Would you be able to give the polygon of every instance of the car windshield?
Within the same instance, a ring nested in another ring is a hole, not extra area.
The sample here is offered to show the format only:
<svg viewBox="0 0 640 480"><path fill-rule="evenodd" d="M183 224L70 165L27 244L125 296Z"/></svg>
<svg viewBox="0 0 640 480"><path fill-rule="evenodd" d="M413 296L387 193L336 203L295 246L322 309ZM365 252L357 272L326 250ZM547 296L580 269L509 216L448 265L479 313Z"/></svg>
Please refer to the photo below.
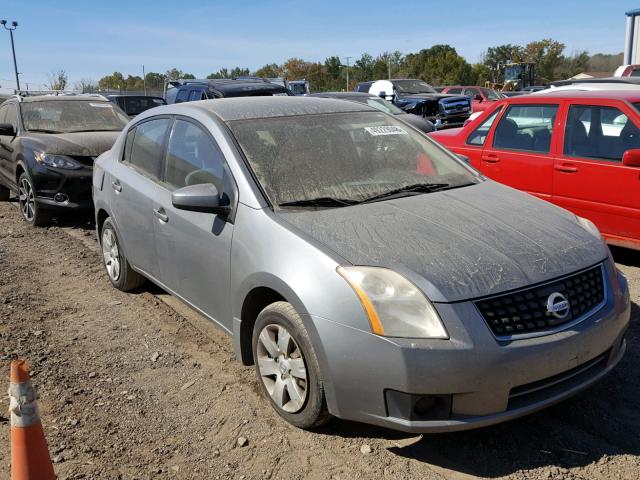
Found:
<svg viewBox="0 0 640 480"><path fill-rule="evenodd" d="M301 95L307 93L305 84L289 84L289 88L294 94Z"/></svg>
<svg viewBox="0 0 640 480"><path fill-rule="evenodd" d="M393 84L398 93L405 94L435 93L438 92L431 86L424 81L416 80L395 80Z"/></svg>
<svg viewBox="0 0 640 480"><path fill-rule="evenodd" d="M121 131L130 119L116 106L110 102L90 100L85 101L71 100L53 100L50 101L24 102L20 104L24 129L31 131L41 131L59 133L66 133L90 131Z"/></svg>
<svg viewBox="0 0 640 480"><path fill-rule="evenodd" d="M368 200L407 188L412 194L433 189L453 188L479 182L479 177L445 152L432 141L390 116L379 112L352 112L230 121L229 126L241 147L254 174L272 203L278 205L317 201L317 206L344 206Z"/></svg>
<svg viewBox="0 0 640 480"><path fill-rule="evenodd" d="M482 90L488 100L500 100L501 97L499 93L492 89L486 88L482 88Z"/></svg>
<svg viewBox="0 0 640 480"><path fill-rule="evenodd" d="M363 99L366 101L362 102L372 107L385 113L395 115L400 114L404 114L405 112L399 108L387 101L381 98L371 97Z"/></svg>

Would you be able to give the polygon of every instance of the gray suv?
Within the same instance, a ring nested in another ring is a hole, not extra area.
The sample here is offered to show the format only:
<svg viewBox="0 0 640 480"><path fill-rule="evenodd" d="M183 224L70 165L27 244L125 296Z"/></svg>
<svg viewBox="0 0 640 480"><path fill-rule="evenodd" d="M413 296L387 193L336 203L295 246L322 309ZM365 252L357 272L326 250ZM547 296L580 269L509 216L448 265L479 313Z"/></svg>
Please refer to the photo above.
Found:
<svg viewBox="0 0 640 480"><path fill-rule="evenodd" d="M205 101L165 106L140 114L123 132L112 149L97 159L93 180L98 235L108 276L116 289L137 289L146 277L192 306L233 337L236 355L245 365L255 364L259 385L277 412L293 425L311 429L333 416L414 432L460 430L497 423L538 410L578 392L606 375L623 357L630 310L628 287L594 225L560 208L486 179L414 128L366 105L332 99L263 97Z"/></svg>

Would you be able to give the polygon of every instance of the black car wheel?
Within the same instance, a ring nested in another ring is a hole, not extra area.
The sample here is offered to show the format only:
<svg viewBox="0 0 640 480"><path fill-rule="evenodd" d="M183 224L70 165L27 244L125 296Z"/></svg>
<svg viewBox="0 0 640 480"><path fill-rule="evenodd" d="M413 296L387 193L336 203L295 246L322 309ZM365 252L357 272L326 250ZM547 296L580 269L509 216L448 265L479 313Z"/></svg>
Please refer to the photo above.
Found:
<svg viewBox="0 0 640 480"><path fill-rule="evenodd" d="M262 390L280 416L297 427L306 429L319 426L327 422L331 417L327 408L319 364L308 334L300 317L291 304L284 302L277 302L268 306L259 314L253 329L252 344L257 376Z"/></svg>
<svg viewBox="0 0 640 480"><path fill-rule="evenodd" d="M42 226L47 224L50 220L50 216L40 208L36 201L36 194L32 182L26 171L20 175L18 182L19 206L23 217L28 224L35 226Z"/></svg>

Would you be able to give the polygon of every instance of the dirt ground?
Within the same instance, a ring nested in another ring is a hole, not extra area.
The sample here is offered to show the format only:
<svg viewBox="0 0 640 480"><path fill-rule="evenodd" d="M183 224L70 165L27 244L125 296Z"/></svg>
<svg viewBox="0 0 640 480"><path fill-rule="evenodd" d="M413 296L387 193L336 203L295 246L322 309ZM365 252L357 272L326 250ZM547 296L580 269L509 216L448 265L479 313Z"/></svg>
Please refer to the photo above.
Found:
<svg viewBox="0 0 640 480"><path fill-rule="evenodd" d="M477 478L548 479L640 479L640 253L623 250L613 252L620 269L628 276L634 301L627 356L608 378L575 398L527 418L471 432L433 435L409 435L338 420L311 434L286 425L260 395L253 370L235 362L230 338L173 298L149 284L136 294L124 294L111 287L102 268L90 219L64 221L45 230L27 227L13 203L0 203L0 379L8 381L10 360L18 356L29 359L40 399L41 415L58 479L146 479L155 478L214 479L460 479ZM0 414L0 478L10 478L8 400L4 397Z"/></svg>

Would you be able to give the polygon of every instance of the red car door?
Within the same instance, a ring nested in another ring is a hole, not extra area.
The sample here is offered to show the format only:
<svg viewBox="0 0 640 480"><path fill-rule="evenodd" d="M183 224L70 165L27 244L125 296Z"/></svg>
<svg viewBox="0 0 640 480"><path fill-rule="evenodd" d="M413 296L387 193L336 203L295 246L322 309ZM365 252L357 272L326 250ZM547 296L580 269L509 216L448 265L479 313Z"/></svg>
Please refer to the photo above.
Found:
<svg viewBox="0 0 640 480"><path fill-rule="evenodd" d="M482 151L479 169L489 177L497 181L548 200L551 198L554 160L553 149L555 133L554 129L559 103L541 99L540 103L517 103L509 104L492 129Z"/></svg>
<svg viewBox="0 0 640 480"><path fill-rule="evenodd" d="M622 245L640 247L640 168L622 165L622 155L627 149L640 149L640 117L633 107L623 101L615 100L586 99L569 101L561 114L564 127L561 137L559 153L555 159L553 176L554 180L553 202L593 221L610 243Z"/></svg>

